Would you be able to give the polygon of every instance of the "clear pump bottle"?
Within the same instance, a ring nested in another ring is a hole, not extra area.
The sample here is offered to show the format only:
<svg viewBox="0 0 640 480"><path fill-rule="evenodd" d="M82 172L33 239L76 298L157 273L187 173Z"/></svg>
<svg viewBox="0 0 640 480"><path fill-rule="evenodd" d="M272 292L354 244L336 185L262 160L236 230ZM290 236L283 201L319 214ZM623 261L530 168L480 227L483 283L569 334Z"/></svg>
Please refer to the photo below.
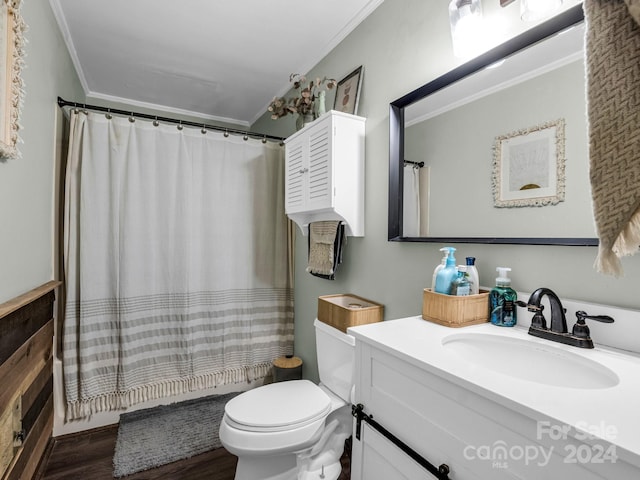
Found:
<svg viewBox="0 0 640 480"><path fill-rule="evenodd" d="M458 265L458 271L457 276L454 280L452 284L451 291L451 295L460 296L466 296L470 295L470 283L466 265Z"/></svg>

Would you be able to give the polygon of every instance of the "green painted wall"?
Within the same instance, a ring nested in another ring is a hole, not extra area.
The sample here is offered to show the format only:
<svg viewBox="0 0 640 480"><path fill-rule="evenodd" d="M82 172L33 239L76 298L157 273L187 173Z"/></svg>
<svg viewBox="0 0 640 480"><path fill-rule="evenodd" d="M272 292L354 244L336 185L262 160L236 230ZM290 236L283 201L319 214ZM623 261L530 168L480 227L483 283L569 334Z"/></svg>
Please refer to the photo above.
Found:
<svg viewBox="0 0 640 480"><path fill-rule="evenodd" d="M296 321L295 353L304 360L304 376L317 380L313 321L316 315L317 297L321 295L350 292L383 303L385 307L385 320L421 314L422 288L429 286L433 269L440 259L439 244L401 244L387 241L388 122L388 106L391 101L449 70L460 62L452 56L446 1L402 0L387 0L314 68L310 75L343 77L359 65L365 66L359 114L366 117L366 187L365 237L349 238L342 265L334 282L318 279L306 273L306 238L297 234L295 295ZM625 278L617 279L596 273L592 267L597 251L592 247L456 245L464 255L477 256L482 285L492 285L497 265L512 267L513 286L518 290L526 292L545 285L563 297L638 309L640 304L637 288L640 277L640 256L623 259ZM531 27L518 19L517 2L501 10L496 0L494 10L485 7L485 16L493 15L509 22L509 36ZM252 130L286 136L294 131L293 117L273 121L266 114L252 126ZM562 8L567 8L580 2L569 1ZM285 82L290 72L282 72Z"/></svg>
<svg viewBox="0 0 640 480"><path fill-rule="evenodd" d="M84 94L48 1L42 0L23 0L22 15L29 28L27 35L25 66L23 72L26 94L21 118L22 158L0 163L0 220L1 224L0 247L0 303L19 295L52 279L54 274L53 260L54 230L54 192L56 136L56 123L59 112L56 102L58 96L83 100Z"/></svg>

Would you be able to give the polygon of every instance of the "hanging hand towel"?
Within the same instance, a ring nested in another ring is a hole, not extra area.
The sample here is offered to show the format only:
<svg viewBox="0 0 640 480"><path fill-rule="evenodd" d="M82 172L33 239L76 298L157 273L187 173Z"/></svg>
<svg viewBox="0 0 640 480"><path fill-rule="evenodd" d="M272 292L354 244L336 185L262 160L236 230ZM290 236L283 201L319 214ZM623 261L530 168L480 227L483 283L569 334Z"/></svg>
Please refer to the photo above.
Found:
<svg viewBox="0 0 640 480"><path fill-rule="evenodd" d="M628 7L630 13L638 24L640 24L640 0L624 0Z"/></svg>
<svg viewBox="0 0 640 480"><path fill-rule="evenodd" d="M640 243L640 27L629 12L638 14L639 0L585 0L584 5L586 20L586 54L590 173L595 221L600 244L596 265L597 271L618 276L623 273L619 257L637 253Z"/></svg>
<svg viewBox="0 0 640 480"><path fill-rule="evenodd" d="M312 222L309 226L309 245L308 266L306 270L313 275L323 278L334 280L337 265L342 261L342 248L344 233L344 225L339 221L322 221L320 222Z"/></svg>

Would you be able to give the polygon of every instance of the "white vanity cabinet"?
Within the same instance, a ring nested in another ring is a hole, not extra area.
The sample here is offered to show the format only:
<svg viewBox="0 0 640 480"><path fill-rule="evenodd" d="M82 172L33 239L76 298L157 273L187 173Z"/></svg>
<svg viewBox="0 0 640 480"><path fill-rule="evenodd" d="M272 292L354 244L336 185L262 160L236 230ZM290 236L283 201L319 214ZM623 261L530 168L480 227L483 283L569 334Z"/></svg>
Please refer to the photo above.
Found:
<svg viewBox="0 0 640 480"><path fill-rule="evenodd" d="M365 118L331 110L285 140L286 161L285 202L285 212L301 229L306 236L308 224L313 221L338 220L345 222L347 235L356 236L364 236L364 160Z"/></svg>
<svg viewBox="0 0 640 480"><path fill-rule="evenodd" d="M447 358L432 361L444 336L460 331L425 322L419 316L348 329L356 338L355 405L361 404L366 414L435 467L447 464L451 480L547 479L580 480L640 478L640 462L638 455L610 442L578 432L563 421L541 413L553 401L543 388L529 392L532 402L542 405L539 412L482 386L453 375L437 363ZM354 419L351 480L433 479L437 478L364 420L358 422ZM597 391L585 391L582 395L585 401L598 402L604 399ZM518 383L504 377L505 389L519 389ZM603 402L599 407L605 412L610 406ZM467 364L466 369L473 372L477 367ZM571 419L580 425L580 417ZM567 397L567 407L571 407L571 400ZM625 427L616 423L615 428Z"/></svg>

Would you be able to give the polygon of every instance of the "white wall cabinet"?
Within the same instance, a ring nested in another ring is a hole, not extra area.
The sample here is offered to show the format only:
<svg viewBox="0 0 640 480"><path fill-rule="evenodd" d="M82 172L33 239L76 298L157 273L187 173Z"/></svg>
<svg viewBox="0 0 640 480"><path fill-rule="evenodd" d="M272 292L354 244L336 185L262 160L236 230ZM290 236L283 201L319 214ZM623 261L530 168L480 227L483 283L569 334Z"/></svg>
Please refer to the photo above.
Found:
<svg viewBox="0 0 640 480"><path fill-rule="evenodd" d="M331 110L285 140L286 152L285 212L301 229L304 235L308 234L308 224L315 221L340 220L346 224L346 234L352 236L364 236L364 180L365 118Z"/></svg>

